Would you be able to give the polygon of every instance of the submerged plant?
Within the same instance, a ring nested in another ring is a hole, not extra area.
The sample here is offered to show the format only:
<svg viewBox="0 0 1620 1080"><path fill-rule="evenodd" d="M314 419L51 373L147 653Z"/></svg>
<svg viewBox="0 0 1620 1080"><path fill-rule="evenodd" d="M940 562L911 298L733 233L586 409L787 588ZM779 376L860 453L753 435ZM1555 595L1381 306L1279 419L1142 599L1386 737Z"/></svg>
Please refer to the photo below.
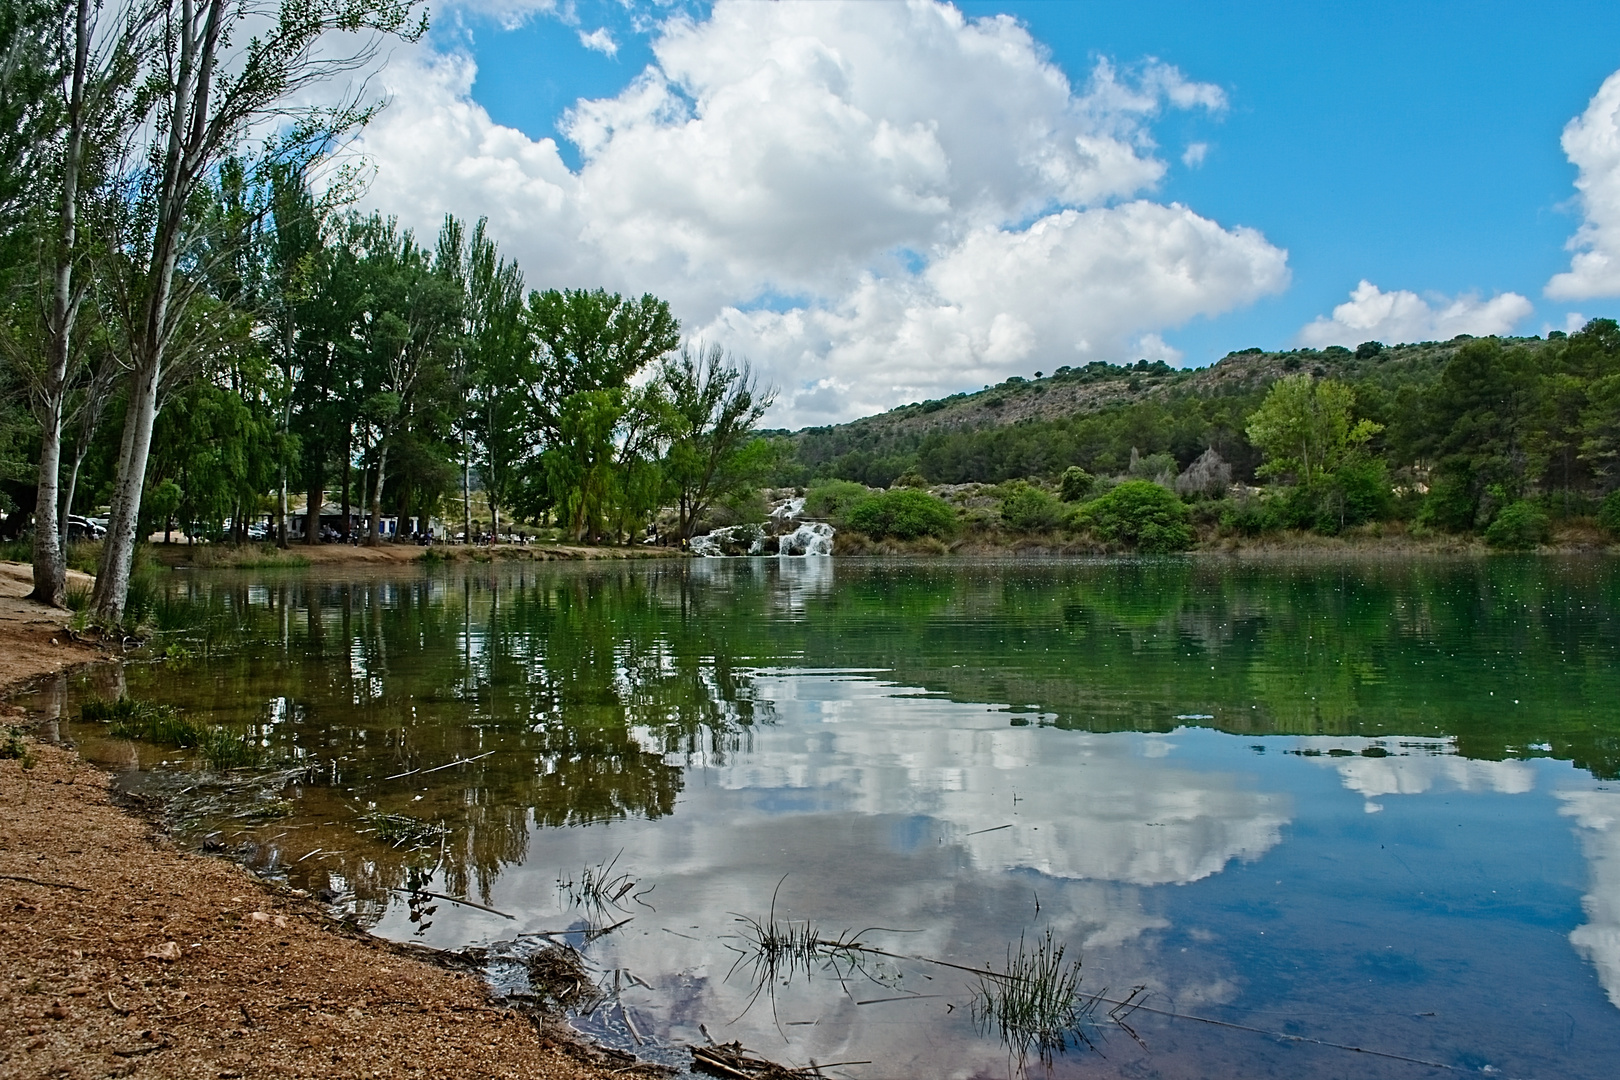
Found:
<svg viewBox="0 0 1620 1080"><path fill-rule="evenodd" d="M205 733L206 728L183 717L173 707L123 695L114 700L92 699L81 705L81 717L85 722L107 723L110 737L145 741L162 745L184 748L196 746Z"/></svg>
<svg viewBox="0 0 1620 1080"><path fill-rule="evenodd" d="M361 816L361 821L368 827L361 832L368 832L382 842L394 848L421 848L437 843L451 831L443 824L425 821L401 814L391 814L374 810Z"/></svg>
<svg viewBox="0 0 1620 1080"><path fill-rule="evenodd" d="M147 742L156 745L195 750L212 769L223 770L257 765L263 762L263 752L243 736L222 727L197 723L181 715L174 707L120 695L116 700L90 699L80 707L83 721L109 724L107 734L112 737Z"/></svg>

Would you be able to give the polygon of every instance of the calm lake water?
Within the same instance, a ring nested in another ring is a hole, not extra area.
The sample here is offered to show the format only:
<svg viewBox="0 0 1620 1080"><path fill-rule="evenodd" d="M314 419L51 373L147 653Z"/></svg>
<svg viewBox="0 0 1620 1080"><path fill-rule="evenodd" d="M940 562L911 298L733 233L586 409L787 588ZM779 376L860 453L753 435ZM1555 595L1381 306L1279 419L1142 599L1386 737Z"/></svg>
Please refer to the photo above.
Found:
<svg viewBox="0 0 1620 1080"><path fill-rule="evenodd" d="M429 569L388 577L177 573L165 621L203 624L165 636L194 658L99 670L46 687L27 702L130 784L178 794L177 825L192 842L222 845L312 891L325 889L379 935L444 947L512 941L522 934L631 921L583 948L616 996L579 1024L604 1039L668 1061L709 1034L790 1063L870 1061L827 1069L846 1077L1007 1076L1016 1063L971 1017L974 976L922 960L867 956L860 967L784 975L758 992L738 917L806 921L892 953L972 967L1005 964L1010 946L1050 933L1084 961L1084 991L1148 989L1131 1036L1102 1019L1093 1049L1058 1055L1052 1074L1103 1077L1608 1077L1620 1054L1620 563L1603 559L1498 559L1331 563L732 560L555 567L532 564ZM80 700L124 691L248 733L302 773L262 782L212 780L183 755L112 740L76 719ZM578 900L587 868L631 889L603 909ZM464 897L514 917L408 896L410 888ZM423 823L414 836L374 831L385 812ZM1384 1051L1376 1058L1304 1039Z"/></svg>

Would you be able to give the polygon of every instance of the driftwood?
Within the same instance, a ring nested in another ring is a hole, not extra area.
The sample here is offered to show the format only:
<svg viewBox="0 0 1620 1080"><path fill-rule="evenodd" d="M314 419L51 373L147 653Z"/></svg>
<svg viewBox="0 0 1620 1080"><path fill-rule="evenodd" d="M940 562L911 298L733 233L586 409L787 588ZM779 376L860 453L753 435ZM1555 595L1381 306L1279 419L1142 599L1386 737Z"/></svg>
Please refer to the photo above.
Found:
<svg viewBox="0 0 1620 1080"><path fill-rule="evenodd" d="M795 1068L781 1065L750 1054L737 1042L695 1048L691 1050L694 1069L731 1080L814 1080L823 1076L820 1070L823 1066L812 1065L808 1068ZM836 1065L871 1064L865 1060L828 1063L825 1067Z"/></svg>

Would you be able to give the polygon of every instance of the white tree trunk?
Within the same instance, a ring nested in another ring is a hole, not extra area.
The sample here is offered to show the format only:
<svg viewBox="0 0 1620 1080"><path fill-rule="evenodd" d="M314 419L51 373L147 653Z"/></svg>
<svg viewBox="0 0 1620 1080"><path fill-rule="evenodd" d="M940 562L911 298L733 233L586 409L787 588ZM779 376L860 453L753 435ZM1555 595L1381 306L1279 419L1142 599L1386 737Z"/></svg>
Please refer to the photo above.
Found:
<svg viewBox="0 0 1620 1080"><path fill-rule="evenodd" d="M382 492L385 476L387 452L387 444L384 440L379 448L375 485L372 495L370 528L368 534L368 546L378 546L381 541L381 506Z"/></svg>

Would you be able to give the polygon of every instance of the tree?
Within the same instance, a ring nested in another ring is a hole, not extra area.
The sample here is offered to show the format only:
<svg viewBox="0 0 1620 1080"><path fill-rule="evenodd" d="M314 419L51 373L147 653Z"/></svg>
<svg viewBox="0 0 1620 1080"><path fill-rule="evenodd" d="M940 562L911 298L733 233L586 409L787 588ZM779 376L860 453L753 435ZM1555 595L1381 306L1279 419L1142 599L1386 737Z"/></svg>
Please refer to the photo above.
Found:
<svg viewBox="0 0 1620 1080"><path fill-rule="evenodd" d="M1383 428L1367 419L1351 422L1355 396L1351 387L1331 379L1319 380L1307 373L1284 377L1274 385L1259 408L1249 418L1245 429L1251 442L1265 453L1266 462L1258 472L1269 476L1293 475L1302 486L1309 486L1322 475L1334 472Z"/></svg>
<svg viewBox="0 0 1620 1080"><path fill-rule="evenodd" d="M85 230L85 217L108 197L109 167L129 126L129 104L141 58L150 47L153 7L144 3L131 4L105 19L92 0L75 0L67 5L30 2L7 6L0 24L0 124L13 124L0 137L5 164L0 166L0 224L5 226L8 261L19 270L25 324L4 335L5 352L27 379L31 409L39 427L40 447L35 497L34 599L59 607L65 599L65 511L60 503L64 427L77 419L95 419L106 388L91 370L76 326L94 280L89 268L94 234ZM84 388L76 418L69 400ZM31 145L9 145L26 138Z"/></svg>
<svg viewBox="0 0 1620 1080"><path fill-rule="evenodd" d="M630 379L679 345L679 326L665 302L647 294L634 301L600 290L532 291L524 315L532 349L521 373L528 432L522 502L533 512L556 505L577 538L602 534L619 499L631 491L624 467L645 455L658 430L647 423L652 398L629 390Z"/></svg>
<svg viewBox="0 0 1620 1080"><path fill-rule="evenodd" d="M333 31L418 38L426 23L415 15L418 0L284 0L272 19L246 0L157 0L162 12L152 63L146 66L146 98L152 110L134 127L149 134L149 144L138 148L129 165L131 208L120 243L127 272L123 310L128 331L130 382L109 526L92 602L96 617L108 625L122 619L153 427L171 349L194 316L187 308L204 283L186 258L194 251L195 199L224 159L232 155L256 125L280 122L280 133L264 146L259 162L309 160L328 152L338 137L367 121L374 108L350 100L336 107L294 105L298 93L367 61L376 51L373 43L344 57L320 48L321 39Z"/></svg>
<svg viewBox="0 0 1620 1080"><path fill-rule="evenodd" d="M471 475L475 459L492 514L492 533L499 534L501 512L518 496L519 474L525 439L525 410L521 388L530 353L524 321L523 274L516 263L502 259L487 230L487 219L478 220L469 239L461 222L448 215L439 238L438 263L454 277L464 292L463 323L453 348L452 374L465 395L454 422L460 442L464 531L470 542L473 531L471 512Z"/></svg>
<svg viewBox="0 0 1620 1080"><path fill-rule="evenodd" d="M677 356L664 360L657 379L667 399L670 443L664 467L677 504L679 537L683 544L690 539L693 525L716 499L759 485L758 456L744 452L754 427L775 400L775 389L760 389L746 361L740 368L731 364L719 346L683 346Z"/></svg>

